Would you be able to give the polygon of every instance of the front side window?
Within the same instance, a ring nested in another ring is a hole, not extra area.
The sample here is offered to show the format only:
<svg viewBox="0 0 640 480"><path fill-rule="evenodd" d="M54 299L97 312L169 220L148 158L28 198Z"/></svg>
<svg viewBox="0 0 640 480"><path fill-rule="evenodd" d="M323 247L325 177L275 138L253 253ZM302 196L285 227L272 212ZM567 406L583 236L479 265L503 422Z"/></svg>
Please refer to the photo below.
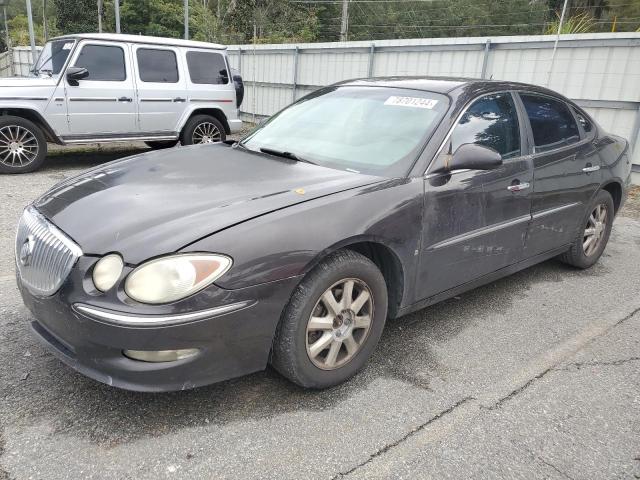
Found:
<svg viewBox="0 0 640 480"><path fill-rule="evenodd" d="M169 83L178 83L178 67L175 53L171 50L149 49L141 48L137 50L136 54L140 79L144 82Z"/></svg>
<svg viewBox="0 0 640 480"><path fill-rule="evenodd" d="M292 153L298 157L328 167L383 176L405 175L412 166L426 140L440 122L449 105L448 97L433 92L394 88L345 86L320 89L280 112L258 128L243 141L243 145L256 152L263 148Z"/></svg>
<svg viewBox="0 0 640 480"><path fill-rule="evenodd" d="M453 131L451 139L451 154L455 152L461 145L471 143L491 148L501 154L504 159L514 158L521 155L520 131L516 107L510 93L500 93L482 97L471 105L463 115Z"/></svg>
<svg viewBox="0 0 640 480"><path fill-rule="evenodd" d="M186 56L190 79L193 84L227 84L229 80L226 63L223 56L219 53L200 51L188 51Z"/></svg>
<svg viewBox="0 0 640 480"><path fill-rule="evenodd" d="M565 146L579 141L580 137L578 127L569 109L565 103L549 97L525 94L521 94L521 98L525 107L532 129L536 152L542 152Z"/></svg>
<svg viewBox="0 0 640 480"><path fill-rule="evenodd" d="M123 48L117 46L97 45L84 45L73 66L86 68L90 75L84 80L105 81L122 81L126 80L125 60Z"/></svg>

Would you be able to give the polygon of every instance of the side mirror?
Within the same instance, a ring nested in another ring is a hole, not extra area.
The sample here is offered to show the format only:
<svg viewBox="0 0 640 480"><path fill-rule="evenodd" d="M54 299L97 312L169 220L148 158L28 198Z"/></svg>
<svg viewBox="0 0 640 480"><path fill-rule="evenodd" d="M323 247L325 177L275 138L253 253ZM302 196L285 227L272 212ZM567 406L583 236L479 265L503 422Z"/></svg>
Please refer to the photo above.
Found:
<svg viewBox="0 0 640 480"><path fill-rule="evenodd" d="M452 156L446 167L449 171L462 169L479 170L488 170L496 168L502 165L503 161L501 155L496 151L488 147L476 144L467 143L460 146Z"/></svg>
<svg viewBox="0 0 640 480"><path fill-rule="evenodd" d="M85 78L89 77L89 72L86 68L82 67L70 67L67 69L66 76L68 81L71 86L78 86L78 81Z"/></svg>

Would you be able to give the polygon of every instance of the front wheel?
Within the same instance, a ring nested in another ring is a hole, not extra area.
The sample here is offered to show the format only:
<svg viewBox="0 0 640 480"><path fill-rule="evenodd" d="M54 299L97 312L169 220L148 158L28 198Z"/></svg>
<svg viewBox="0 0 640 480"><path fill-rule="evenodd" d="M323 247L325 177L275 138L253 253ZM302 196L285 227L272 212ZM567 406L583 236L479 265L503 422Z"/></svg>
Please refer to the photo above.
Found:
<svg viewBox="0 0 640 480"><path fill-rule="evenodd" d="M271 364L283 375L298 385L314 388L325 388L341 383L355 374L363 367L371 355L382 334L387 314L387 290L384 277L374 263L362 255L350 250L341 250L331 255L312 270L297 287L282 315L274 343Z"/></svg>
<svg viewBox="0 0 640 480"><path fill-rule="evenodd" d="M41 129L29 120L20 117L10 116L0 116L0 173L25 173L33 171L40 167L44 161L47 153L47 145L45 137Z"/></svg>
<svg viewBox="0 0 640 480"><path fill-rule="evenodd" d="M212 116L208 115L196 115L189 120L183 129L180 139L182 145L202 144L222 142L226 140L226 135L224 127L219 120Z"/></svg>
<svg viewBox="0 0 640 480"><path fill-rule="evenodd" d="M582 223L580 230L570 249L558 258L563 262L582 269L589 268L597 262L602 254L608 242L612 227L614 216L614 206L612 197L606 190L600 190L590 205L586 217Z"/></svg>

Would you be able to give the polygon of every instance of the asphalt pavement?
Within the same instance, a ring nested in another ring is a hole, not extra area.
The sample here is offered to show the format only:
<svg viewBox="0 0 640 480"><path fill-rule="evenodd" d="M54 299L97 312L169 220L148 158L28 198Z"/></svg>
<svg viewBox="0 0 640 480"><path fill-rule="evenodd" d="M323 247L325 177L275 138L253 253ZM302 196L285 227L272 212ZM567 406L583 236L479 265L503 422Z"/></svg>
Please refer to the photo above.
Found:
<svg viewBox="0 0 640 480"><path fill-rule="evenodd" d="M324 391L308 391L292 385L271 370L195 390L163 394L130 393L100 384L67 368L41 347L28 331L29 314L21 301L14 281L13 242L16 222L24 205L58 181L100 162L144 150L140 144L100 153L77 151L55 155L39 172L18 176L0 176L0 456L0 479L133 478L325 479L378 478L640 479L640 208L640 194L617 219L609 244L599 264L583 272L551 260L494 283L389 323L367 369L344 385Z"/></svg>

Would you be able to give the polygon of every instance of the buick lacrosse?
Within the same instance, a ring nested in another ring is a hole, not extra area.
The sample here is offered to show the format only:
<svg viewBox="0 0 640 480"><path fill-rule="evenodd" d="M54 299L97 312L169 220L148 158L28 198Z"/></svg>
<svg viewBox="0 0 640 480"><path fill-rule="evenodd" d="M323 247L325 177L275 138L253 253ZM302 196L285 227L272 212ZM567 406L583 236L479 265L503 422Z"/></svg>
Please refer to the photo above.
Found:
<svg viewBox="0 0 640 480"><path fill-rule="evenodd" d="M240 141L150 152L105 164L58 184L26 208L19 223L16 241L17 282L25 303L34 316L30 328L58 358L93 379L129 390L160 391L187 389L262 370L269 364L298 385L320 389L345 381L365 365L382 334L385 322L553 257L579 268L588 268L600 258L629 185L631 168L628 141L605 132L579 105L548 89L518 83L446 78L385 78L348 81L317 90L270 118Z"/></svg>

